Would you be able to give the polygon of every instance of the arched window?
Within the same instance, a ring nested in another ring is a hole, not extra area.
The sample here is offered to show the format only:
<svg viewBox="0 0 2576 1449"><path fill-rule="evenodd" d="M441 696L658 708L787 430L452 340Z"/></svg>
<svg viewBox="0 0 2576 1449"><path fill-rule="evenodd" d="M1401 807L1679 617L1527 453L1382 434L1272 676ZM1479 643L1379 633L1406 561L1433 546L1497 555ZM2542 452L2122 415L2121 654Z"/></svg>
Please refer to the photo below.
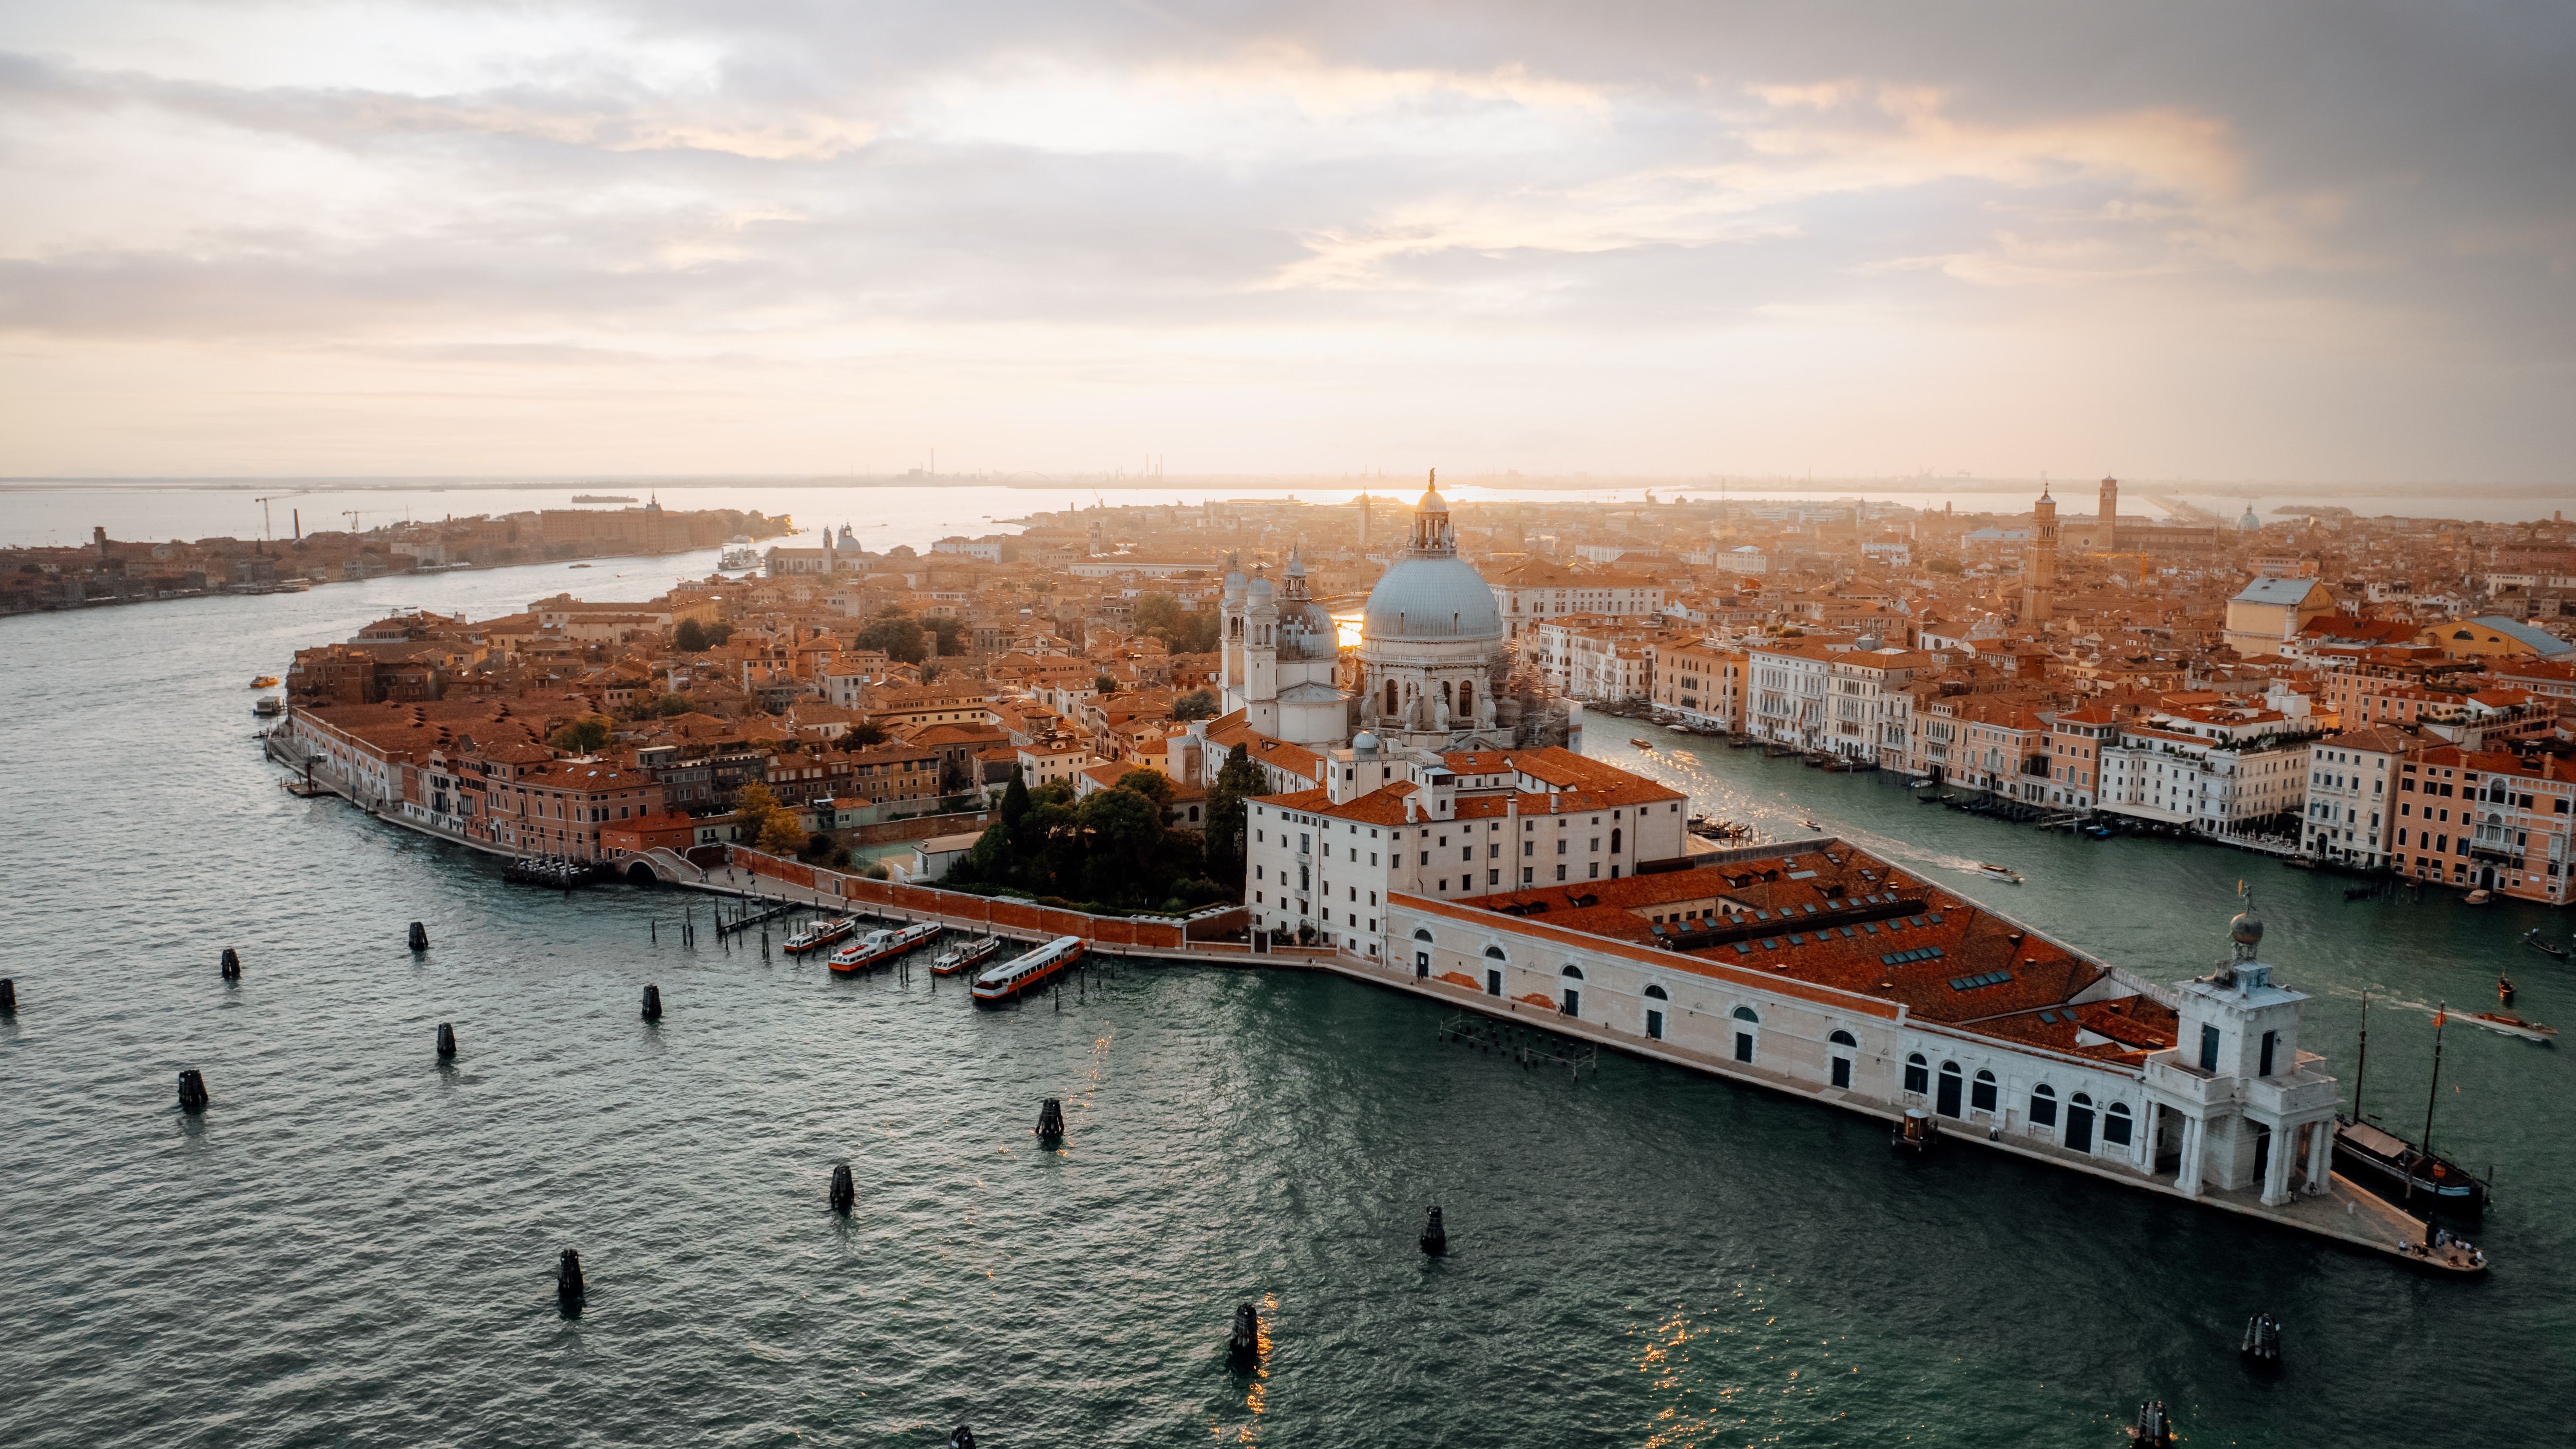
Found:
<svg viewBox="0 0 2576 1449"><path fill-rule="evenodd" d="M1732 1016L1735 1020L1756 1023L1760 1020L1758 1016L1749 1006L1739 1006L1732 1011Z"/></svg>
<svg viewBox="0 0 2576 1449"><path fill-rule="evenodd" d="M1650 984L1644 988L1644 996L1651 999L1660 1000L1668 1000L1668 993L1658 985Z"/></svg>
<svg viewBox="0 0 2576 1449"><path fill-rule="evenodd" d="M1830 1034L1829 1040L1832 1044L1837 1045L1856 1048L1857 1043L1856 1039L1849 1031L1838 1029Z"/></svg>
<svg viewBox="0 0 2576 1449"><path fill-rule="evenodd" d="M1508 960L1503 950L1498 946L1488 945L1482 954L1487 958L1499 961Z"/></svg>
<svg viewBox="0 0 2576 1449"><path fill-rule="evenodd" d="M1462 716L1473 716L1473 682L1460 682L1457 692L1457 711Z"/></svg>
<svg viewBox="0 0 2576 1449"><path fill-rule="evenodd" d="M1852 1057L1837 1050L1830 1058L1831 1085L1839 1089L1848 1089L1852 1083ZM1829 1041L1833 1046L1841 1048L1857 1048L1856 1038L1848 1031L1837 1029L1829 1036Z"/></svg>
<svg viewBox="0 0 2576 1449"><path fill-rule="evenodd" d="M1935 1110L1939 1115L1954 1118L1961 1118L1964 1076L1962 1069L1956 1061L1945 1061L1940 1068L1936 1095Z"/></svg>
<svg viewBox="0 0 2576 1449"><path fill-rule="evenodd" d="M1665 1015L1662 1005L1668 1001L1668 994L1661 986L1649 983L1644 989L1643 996L1648 1004L1644 1010L1644 1028L1649 1039L1663 1040Z"/></svg>
<svg viewBox="0 0 2576 1449"><path fill-rule="evenodd" d="M1401 711L1398 682L1391 677L1385 684L1386 701L1383 713L1394 715Z"/></svg>
<svg viewBox="0 0 2576 1449"><path fill-rule="evenodd" d="M1739 1062L1749 1063L1755 1060L1756 1042L1756 1030L1759 1018L1751 1008L1739 1005L1730 1015L1738 1025L1733 1035L1734 1059Z"/></svg>
<svg viewBox="0 0 2576 1449"><path fill-rule="evenodd" d="M2029 1119L2034 1125L2054 1127L2057 1122L2058 1102L2053 1088L2045 1083L2034 1086L2030 1100Z"/></svg>
<svg viewBox="0 0 2576 1449"><path fill-rule="evenodd" d="M2132 1142L2132 1131L2133 1119L2129 1108L2123 1103L2113 1103L2108 1108L2102 1123L2102 1135L2105 1142L2112 1145L2127 1146Z"/></svg>
<svg viewBox="0 0 2576 1449"><path fill-rule="evenodd" d="M1920 1052L1908 1055L1904 1078L1904 1090L1909 1093L1920 1094L1929 1091L1929 1068L1925 1057Z"/></svg>
<svg viewBox="0 0 2576 1449"><path fill-rule="evenodd" d="M1430 942L1434 940L1433 934L1426 929L1418 929L1413 935L1414 940L1422 942Z"/></svg>
<svg viewBox="0 0 2576 1449"><path fill-rule="evenodd" d="M1971 1091L1971 1106L1976 1110L1993 1113L1997 1110L1998 1086L1996 1078L1990 1070L1980 1069L1975 1075Z"/></svg>
<svg viewBox="0 0 2576 1449"><path fill-rule="evenodd" d="M1579 981L1585 979L1584 974L1578 966L1569 963L1561 969L1561 976Z"/></svg>
<svg viewBox="0 0 2576 1449"><path fill-rule="evenodd" d="M1614 827L1611 837L1610 849L1612 854L1619 854L1622 848L1623 830Z"/></svg>

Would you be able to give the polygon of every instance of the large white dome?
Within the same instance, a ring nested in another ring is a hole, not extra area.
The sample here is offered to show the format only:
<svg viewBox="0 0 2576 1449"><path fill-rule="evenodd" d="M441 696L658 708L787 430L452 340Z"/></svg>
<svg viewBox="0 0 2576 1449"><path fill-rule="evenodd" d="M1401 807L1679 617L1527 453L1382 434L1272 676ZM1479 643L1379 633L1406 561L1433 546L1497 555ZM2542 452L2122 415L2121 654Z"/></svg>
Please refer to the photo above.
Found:
<svg viewBox="0 0 2576 1449"><path fill-rule="evenodd" d="M1470 565L1455 557L1416 557L1398 557L1376 584L1365 603L1363 637L1370 642L1486 640L1502 638L1505 629L1492 590Z"/></svg>

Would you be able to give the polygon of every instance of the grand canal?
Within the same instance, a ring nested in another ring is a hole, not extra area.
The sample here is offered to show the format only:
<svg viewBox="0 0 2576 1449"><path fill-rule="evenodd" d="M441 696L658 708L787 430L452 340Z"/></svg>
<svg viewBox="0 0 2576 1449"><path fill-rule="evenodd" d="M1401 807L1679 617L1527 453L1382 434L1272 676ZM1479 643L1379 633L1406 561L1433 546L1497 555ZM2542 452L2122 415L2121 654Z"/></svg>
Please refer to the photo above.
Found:
<svg viewBox="0 0 2576 1449"><path fill-rule="evenodd" d="M2450 1154L2498 1173L2488 1284L2433 1282L2320 1242L1969 1149L1897 1161L1872 1123L1625 1058L1575 1085L1434 1044L1435 1009L1320 976L1123 965L1053 1010L973 1011L962 993L676 942L685 897L616 886L568 897L504 886L493 863L275 788L252 739L246 680L399 604L500 613L561 588L640 596L677 571L670 563L504 571L1 621L18 681L0 737L0 819L11 845L0 949L21 1009L0 1027L0 1355L10 1444L936 1444L962 1419L985 1445L2105 1445L2138 1399L2162 1396L2196 1444L2561 1443L2575 1358L2568 1053L2456 1028L2447 1035L2436 1132ZM2576 924L2524 906L2343 901L2343 884L2219 848L2045 836L1915 805L1896 787L1597 719L1589 751L1689 785L1697 809L1791 833L1801 814L2083 946L2163 979L2208 969L2239 878L2256 886L2281 974L2313 994L2307 1038L2346 1074L2363 990L2374 991L2368 1105L2398 1123L2422 1120L2436 1002L2483 1004L2508 968L2531 1016L2576 1021L2567 970L2513 944L2523 929ZM2235 1359L2239 1323L2261 1307L2287 1325L2288 1370L2258 1379ZM1241 1299L1264 1302L1270 1343L1256 1371L1228 1367L1223 1330ZM563 1245L581 1248L592 1292L577 1320L557 1312L549 1275ZM1073 1126L1061 1154L1037 1152L1027 1127L1048 1095L1066 1098ZM1426 1262L1412 1239L1426 1203L1447 1208L1452 1256ZM173 1074L196 1066L214 1095L202 1118L174 1109ZM856 1170L857 1213L828 1213L825 1182L838 1161ZM1976 858L2023 870L2018 890L1961 873ZM431 1052L439 1021L463 1041L452 1066ZM653 1027L635 1009L649 981L669 1008ZM247 963L237 987L216 975L226 945Z"/></svg>

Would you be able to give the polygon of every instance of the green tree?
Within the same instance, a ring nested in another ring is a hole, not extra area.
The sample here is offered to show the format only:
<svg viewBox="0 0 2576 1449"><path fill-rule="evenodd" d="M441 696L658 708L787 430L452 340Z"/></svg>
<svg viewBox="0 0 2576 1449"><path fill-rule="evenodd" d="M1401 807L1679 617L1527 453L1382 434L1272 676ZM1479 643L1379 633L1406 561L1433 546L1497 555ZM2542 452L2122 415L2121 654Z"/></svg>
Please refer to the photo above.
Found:
<svg viewBox="0 0 2576 1449"><path fill-rule="evenodd" d="M871 621L854 635L854 642L862 649L880 650L899 663L918 664L928 655L925 634L919 622L898 611Z"/></svg>
<svg viewBox="0 0 2576 1449"><path fill-rule="evenodd" d="M693 712L695 708L694 703L685 695L674 692L665 694L654 707L654 712L663 717L672 717Z"/></svg>
<svg viewBox="0 0 2576 1449"><path fill-rule="evenodd" d="M1173 718L1182 722L1213 718L1217 715L1219 702L1217 696L1209 690L1200 689L1178 697L1174 703Z"/></svg>
<svg viewBox="0 0 2576 1449"><path fill-rule="evenodd" d="M1077 823L1087 843L1086 884L1094 897L1134 898L1149 877L1154 853L1164 834L1163 809L1151 796L1122 786L1086 796L1076 810Z"/></svg>
<svg viewBox="0 0 2576 1449"><path fill-rule="evenodd" d="M1132 610L1138 632L1169 640L1180 626L1184 612L1178 599L1169 593L1150 592L1138 598Z"/></svg>
<svg viewBox="0 0 2576 1449"><path fill-rule="evenodd" d="M1166 641L1169 648L1176 653L1214 653L1219 647L1220 618L1217 611L1203 609L1185 613L1174 638Z"/></svg>
<svg viewBox="0 0 2576 1449"><path fill-rule="evenodd" d="M609 716L593 713L566 725L549 736L548 743L554 748L578 754L588 754L604 746L613 735L614 722Z"/></svg>
<svg viewBox="0 0 2576 1449"><path fill-rule="evenodd" d="M784 805L764 782L754 781L745 785L737 796L734 815L743 835L756 849L782 856L793 852L806 843L807 837L795 812Z"/></svg>
<svg viewBox="0 0 2576 1449"><path fill-rule="evenodd" d="M1959 575L1964 573L1964 566L1955 558L1944 556L1932 558L1926 562L1926 568L1932 571L1949 575Z"/></svg>
<svg viewBox="0 0 2576 1449"><path fill-rule="evenodd" d="M1243 887L1246 798L1268 794L1267 782L1259 767L1250 761L1246 746L1237 742L1210 786L1204 839L1208 877L1240 897Z"/></svg>
<svg viewBox="0 0 2576 1449"><path fill-rule="evenodd" d="M882 725L871 719L864 719L852 724L840 739L846 749L868 749L884 744L889 736Z"/></svg>
<svg viewBox="0 0 2576 1449"><path fill-rule="evenodd" d="M701 652L709 647L704 629L700 622L693 617L682 620L675 630L674 647L681 652L692 653Z"/></svg>
<svg viewBox="0 0 2576 1449"><path fill-rule="evenodd" d="M1106 674L1095 675L1094 686L1097 693L1103 695L1110 695L1116 692L1117 684L1114 678Z"/></svg>
<svg viewBox="0 0 2576 1449"><path fill-rule="evenodd" d="M1161 815L1168 815L1177 790L1172 780L1161 771L1149 768L1137 768L1124 773L1113 788L1132 791L1153 801Z"/></svg>
<svg viewBox="0 0 2576 1449"><path fill-rule="evenodd" d="M936 641L935 654L945 656L956 656L966 652L961 639L962 622L953 616L935 615L921 621L924 628Z"/></svg>

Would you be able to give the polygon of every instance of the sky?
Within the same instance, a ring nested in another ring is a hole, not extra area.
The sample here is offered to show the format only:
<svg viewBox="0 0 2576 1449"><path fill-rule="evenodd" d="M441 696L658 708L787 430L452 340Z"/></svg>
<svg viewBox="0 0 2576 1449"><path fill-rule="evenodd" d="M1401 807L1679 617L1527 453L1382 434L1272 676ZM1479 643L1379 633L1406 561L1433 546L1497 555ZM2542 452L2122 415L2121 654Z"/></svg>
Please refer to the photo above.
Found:
<svg viewBox="0 0 2576 1449"><path fill-rule="evenodd" d="M855 3L851 0L413 5L325 0L0 0L0 476L833 474L1165 470L1173 474L1953 475L2556 485L2576 468L2576 5L2445 0L1685 3Z"/></svg>

